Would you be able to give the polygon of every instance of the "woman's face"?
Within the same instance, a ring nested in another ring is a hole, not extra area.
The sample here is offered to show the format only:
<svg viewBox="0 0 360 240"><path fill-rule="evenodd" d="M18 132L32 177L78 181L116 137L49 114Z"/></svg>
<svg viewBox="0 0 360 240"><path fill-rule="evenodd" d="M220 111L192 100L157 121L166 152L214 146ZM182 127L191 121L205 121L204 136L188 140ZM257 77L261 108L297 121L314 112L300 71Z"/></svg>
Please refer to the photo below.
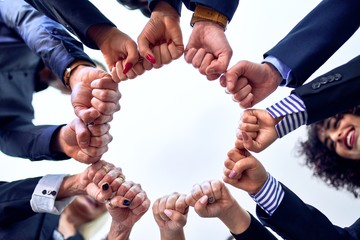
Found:
<svg viewBox="0 0 360 240"><path fill-rule="evenodd" d="M331 151L335 152L340 156L344 158L356 160L360 160L360 116L352 114L345 114L341 117L333 117L329 118L324 121L324 125L319 129L319 138L322 143Z"/></svg>

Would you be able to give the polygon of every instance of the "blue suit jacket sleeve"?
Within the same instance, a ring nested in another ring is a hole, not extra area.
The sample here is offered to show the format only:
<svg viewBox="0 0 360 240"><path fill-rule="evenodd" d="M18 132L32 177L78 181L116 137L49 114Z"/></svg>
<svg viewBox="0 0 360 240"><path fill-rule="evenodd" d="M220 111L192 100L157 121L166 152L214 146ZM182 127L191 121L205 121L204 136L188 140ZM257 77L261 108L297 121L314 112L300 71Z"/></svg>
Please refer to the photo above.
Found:
<svg viewBox="0 0 360 240"><path fill-rule="evenodd" d="M221 13L227 17L230 22L232 19L238 6L239 2L239 0L224 1L222 0L182 0L184 1L178 0L149 0L149 6L151 11L152 11L158 2L163 1L169 3L172 7L176 9L180 16L181 14L181 8L182 2L189 10L193 11L195 10L195 6L198 4L211 8Z"/></svg>
<svg viewBox="0 0 360 240"><path fill-rule="evenodd" d="M277 238L263 225L252 215L250 213L251 219L250 225L246 231L240 234L233 234L232 232L233 237L237 240L252 240L256 239L263 240L276 240Z"/></svg>
<svg viewBox="0 0 360 240"><path fill-rule="evenodd" d="M44 63L56 74L59 79L63 79L64 73L67 66L75 60L84 60L90 62L92 62L88 55L84 53L82 44L69 35L65 28L58 23L50 19L39 12L28 4L21 0L5 0L0 2L0 15L6 26L16 31L25 42L30 49L41 57Z"/></svg>
<svg viewBox="0 0 360 240"><path fill-rule="evenodd" d="M43 0L24 0L46 15L60 23L64 26L71 32L79 37L82 42L89 47L94 49L98 49L98 46L92 40L87 37L87 32L91 26L99 24L104 24L112 26L116 26L112 22L101 13L90 1L86 0Z"/></svg>
<svg viewBox="0 0 360 240"><path fill-rule="evenodd" d="M0 182L0 226L8 225L21 220L29 217L35 214L37 214L31 210L30 201L33 192L41 177L32 178L10 182Z"/></svg>
<svg viewBox="0 0 360 240"><path fill-rule="evenodd" d="M37 126L33 125L31 121L24 121L24 119L17 119L12 121L9 124L0 126L0 150L4 153L11 156L24 158L28 159L32 161L43 160L59 160L70 159L66 154L59 152L55 152L51 151L51 144L58 131L63 125L43 125Z"/></svg>
<svg viewBox="0 0 360 240"><path fill-rule="evenodd" d="M284 198L279 206L272 216L270 216L258 206L256 210L258 218L264 225L269 227L285 239L300 240L341 240L351 240L360 239L360 219L355 222L354 224L347 228L342 228L332 224L330 220L316 208L310 205L306 204L295 194L285 186L283 184L282 186L285 192Z"/></svg>
<svg viewBox="0 0 360 240"><path fill-rule="evenodd" d="M360 1L356 0L324 0L315 8L292 29L285 38L280 41L276 46L264 54L265 57L269 55L276 57L292 69L293 78L288 85L290 87L296 87L301 85L336 51L348 40L359 27L360 23Z"/></svg>
<svg viewBox="0 0 360 240"><path fill-rule="evenodd" d="M292 91L295 94L304 102L308 116L307 123L305 124L310 124L315 122L332 116L338 113L352 108L360 104L360 55L347 63L332 70L327 73L316 78L310 82Z"/></svg>

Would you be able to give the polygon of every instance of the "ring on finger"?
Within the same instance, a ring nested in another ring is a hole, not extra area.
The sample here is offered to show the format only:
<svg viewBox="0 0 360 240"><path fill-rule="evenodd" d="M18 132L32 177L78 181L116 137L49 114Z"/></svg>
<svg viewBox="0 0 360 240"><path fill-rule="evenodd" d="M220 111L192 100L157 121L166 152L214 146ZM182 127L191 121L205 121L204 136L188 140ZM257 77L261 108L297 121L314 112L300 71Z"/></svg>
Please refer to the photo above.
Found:
<svg viewBox="0 0 360 240"><path fill-rule="evenodd" d="M122 176L118 176L115 180L119 182L120 183L124 183L126 179L125 176L121 175Z"/></svg>
<svg viewBox="0 0 360 240"><path fill-rule="evenodd" d="M112 205L111 200L112 199L108 199L105 201L109 208L114 209L112 208L116 208Z"/></svg>

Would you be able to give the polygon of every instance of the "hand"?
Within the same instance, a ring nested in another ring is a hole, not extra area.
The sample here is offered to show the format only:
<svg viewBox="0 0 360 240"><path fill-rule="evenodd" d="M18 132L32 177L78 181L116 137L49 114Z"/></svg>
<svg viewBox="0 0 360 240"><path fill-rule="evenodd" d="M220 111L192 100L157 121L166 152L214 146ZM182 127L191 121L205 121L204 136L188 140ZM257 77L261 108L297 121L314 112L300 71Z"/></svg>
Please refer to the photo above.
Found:
<svg viewBox="0 0 360 240"><path fill-rule="evenodd" d="M112 141L112 137L109 133L110 125L108 124L92 125L86 126L80 119L76 118L71 123L64 126L60 129L59 133L56 138L54 145L57 145L56 150L64 153L68 156L80 162L88 164L97 162L108 149L108 144Z"/></svg>
<svg viewBox="0 0 360 240"><path fill-rule="evenodd" d="M237 136L238 140L243 142L243 146L248 150L255 152L259 152L263 150L273 143L278 138L275 126L279 121L279 119L274 119L266 110L256 109L250 109L248 110L244 110L242 117L242 121L238 128L238 132Z"/></svg>
<svg viewBox="0 0 360 240"><path fill-rule="evenodd" d="M117 181L118 189L114 188L115 184L111 184L111 188L113 192L113 195L107 204L107 208L112 218L112 223L108 239L127 239L130 234L131 230L134 225L146 212L150 206L150 201L147 196L146 192L141 188L140 184L136 184L130 181L125 181L119 185Z"/></svg>
<svg viewBox="0 0 360 240"><path fill-rule="evenodd" d="M98 24L90 27L88 33L89 37L95 42L101 51L104 57L106 63L108 67L112 74L113 79L117 82L128 79L132 79L139 75L143 74L145 70L142 64L139 64L139 54L136 43L127 35L119 30L115 27L107 25Z"/></svg>
<svg viewBox="0 0 360 240"><path fill-rule="evenodd" d="M187 216L189 207L185 202L186 195L174 192L173 194L163 196L155 201L152 207L153 215L155 220L159 227L162 240L169 239L177 240L178 239L185 239L184 233L183 229L186 224L187 220Z"/></svg>
<svg viewBox="0 0 360 240"><path fill-rule="evenodd" d="M91 101L92 106L101 114L94 122L94 124L101 124L110 122L113 118L114 113L120 110L120 106L119 101L121 97L121 93L119 91L118 87L118 83L115 83L112 79L108 78L100 78L102 79L97 79L91 82L92 93L93 97Z"/></svg>
<svg viewBox="0 0 360 240"><path fill-rule="evenodd" d="M120 97L120 93L114 90L115 86L111 85L111 89L113 89L115 94L111 95L106 94L109 89L107 88L100 90L100 92L96 93L96 96L101 96L104 98L97 98L97 101L94 101L93 99L91 83L97 79L101 79L101 82L105 82L109 83L112 79L111 75L102 70L96 68L80 65L72 73L70 79L70 84L72 91L71 100L75 113L84 123L88 124L96 122L99 123L102 118L101 124L105 122L103 119L109 120L109 114L112 120L112 114L120 109L120 104L119 106L118 100ZM109 101L113 107L105 111L103 108L109 105ZM106 86L110 88L109 84ZM106 113L106 115L102 113Z"/></svg>
<svg viewBox="0 0 360 240"><path fill-rule="evenodd" d="M226 88L229 93L233 94L233 99L239 102L241 107L248 108L252 107L264 99L277 89L282 80L280 73L273 67L269 63L260 64L254 63L247 61L239 61L238 63L228 70L225 74L221 76L220 81L221 85Z"/></svg>
<svg viewBox="0 0 360 240"><path fill-rule="evenodd" d="M228 227L230 231L234 233L239 234L243 232L249 227L251 220L250 216L238 203L230 193L230 192L223 182L216 180L206 181L199 185L194 185L190 195L189 193L186 198L186 203L195 208L197 214L202 217L217 217Z"/></svg>
<svg viewBox="0 0 360 240"><path fill-rule="evenodd" d="M154 9L148 22L139 36L137 41L138 41L140 55L150 63L152 64L154 68L159 68L166 64L170 63L171 61L179 58L184 53L184 48L181 29L180 26L180 17L175 9L168 3L160 1Z"/></svg>
<svg viewBox="0 0 360 240"><path fill-rule="evenodd" d="M255 194L260 191L262 187L265 183L268 177L268 175L265 169L262 164L245 149L240 149L234 148L228 152L228 159L224 163L225 166L223 179L226 183L230 184L235 187L243 190L251 194Z"/></svg>
<svg viewBox="0 0 360 240"><path fill-rule="evenodd" d="M214 80L218 78L227 70L230 60L232 56L232 50L230 45L225 35L224 30L219 24L208 21L198 21L194 26L190 37L187 45L185 49L185 60L196 68L198 68L201 74L206 75L208 80Z"/></svg>

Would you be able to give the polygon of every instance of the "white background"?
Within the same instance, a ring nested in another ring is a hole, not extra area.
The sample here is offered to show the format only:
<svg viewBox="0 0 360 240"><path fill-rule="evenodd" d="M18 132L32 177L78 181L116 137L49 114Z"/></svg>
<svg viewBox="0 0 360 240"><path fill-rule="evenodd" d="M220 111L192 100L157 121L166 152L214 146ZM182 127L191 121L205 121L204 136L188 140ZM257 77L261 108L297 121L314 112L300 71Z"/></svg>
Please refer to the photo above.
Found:
<svg viewBox="0 0 360 240"><path fill-rule="evenodd" d="M175 191L188 193L194 184L211 179L221 179L224 159L228 150L233 147L236 129L242 110L224 91L217 81L210 82L181 58L162 68L148 72L136 79L123 82L119 86L122 94L121 109L115 116L111 124L111 133L114 139L103 159L121 167L129 180L140 183L153 203L157 198ZM230 67L240 60L261 61L263 53L273 46L320 1L306 0L301 1L285 0L262 1L258 0L242 0L234 17L227 29L226 33L234 52ZM305 201L317 207L335 224L342 226L350 226L359 216L358 211L360 204L350 193L333 189L314 177L309 169L303 165L303 159L296 157L296 145L300 139L306 139L304 126L284 138L279 140L263 152L256 155L263 163L269 172L295 192ZM43 161L35 162L1 155L1 180L12 180L52 173L77 173L83 170L86 166L73 160L58 162ZM69 122L75 117L68 98L52 88L34 95L34 104L36 111L35 124L60 124ZM138 11L129 11L114 0L101 1L93 0L94 4L123 31L135 40L148 20ZM191 208L185 229L187 240L212 239L225 239L230 233L218 219L201 219ZM327 62L313 75L311 79L353 58L360 52L359 37L358 32ZM150 209L135 226L131 236L131 240L159 239L159 232ZM247 194L229 186L232 192L242 206L254 214L255 205ZM289 94L290 89L280 87L272 96L255 107L264 108ZM184 6L181 21L185 45L191 30L189 24L191 13ZM86 49L90 56L103 60L100 52Z"/></svg>

